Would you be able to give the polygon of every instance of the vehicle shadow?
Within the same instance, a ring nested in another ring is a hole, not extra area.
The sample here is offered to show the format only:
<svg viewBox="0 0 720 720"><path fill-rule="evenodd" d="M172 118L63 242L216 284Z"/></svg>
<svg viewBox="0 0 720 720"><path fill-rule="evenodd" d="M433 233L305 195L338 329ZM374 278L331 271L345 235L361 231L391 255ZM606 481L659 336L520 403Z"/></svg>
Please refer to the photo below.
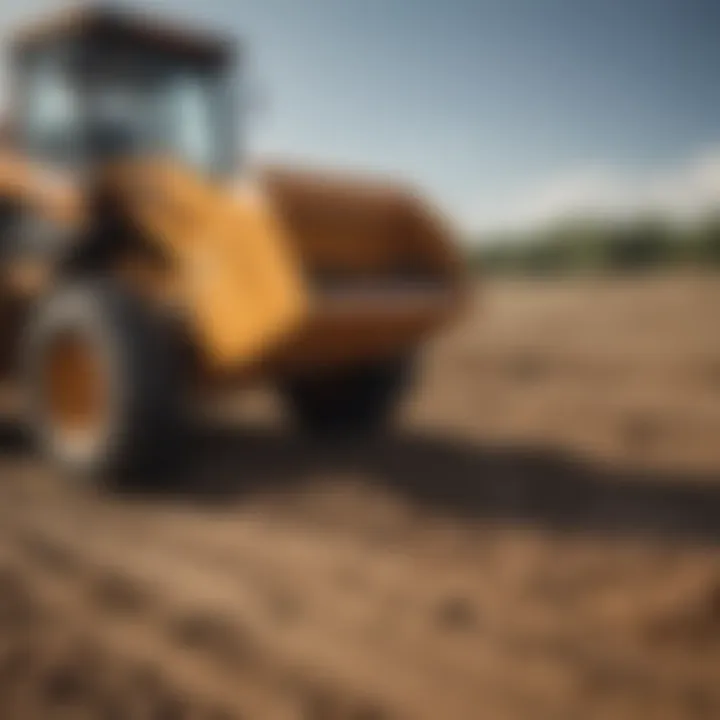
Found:
<svg viewBox="0 0 720 720"><path fill-rule="evenodd" d="M398 434L366 442L313 444L282 430L235 427L207 430L194 440L191 457L165 486L173 488L172 493L192 502L222 503L261 491L281 492L307 486L319 477L350 476L387 489L420 506L471 522L521 522L558 530L627 534L653 534L712 543L720 543L720 477L618 470L547 449L527 447L495 447L421 433Z"/></svg>
<svg viewBox="0 0 720 720"><path fill-rule="evenodd" d="M0 454L6 458L15 458L27 455L31 446L31 442L28 434L25 428L19 423L0 418Z"/></svg>

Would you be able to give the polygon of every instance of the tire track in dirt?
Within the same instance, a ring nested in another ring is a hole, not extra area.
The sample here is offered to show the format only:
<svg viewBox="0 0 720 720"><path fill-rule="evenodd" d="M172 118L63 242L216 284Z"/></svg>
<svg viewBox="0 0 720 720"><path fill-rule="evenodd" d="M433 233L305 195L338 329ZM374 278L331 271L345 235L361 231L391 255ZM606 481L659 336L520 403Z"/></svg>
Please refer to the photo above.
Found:
<svg viewBox="0 0 720 720"><path fill-rule="evenodd" d="M234 674L232 683L219 681L215 667L209 673L207 663L189 653L183 653L175 641L159 632L163 613L141 584L109 571L86 565L77 553L33 528L25 526L15 537L9 537L5 545L14 549L10 567L23 583L27 596L39 599L52 619L50 636L59 635L66 648L65 656L74 654L73 646L86 638L118 666L121 675L147 675L154 688L133 689L131 679L125 693L131 698L136 695L152 717L163 717L161 710L166 705L176 708L169 717L191 717L202 709L220 706L232 717L274 717L291 719L297 717L296 700L282 697L278 689L259 682L250 665L240 674ZM46 639L35 629L29 645L22 643L29 638L19 637L19 649L29 655L31 664L44 656ZM100 687L87 690L107 697L106 688ZM59 657L57 670L62 671L63 658ZM228 671L238 670L228 665Z"/></svg>
<svg viewBox="0 0 720 720"><path fill-rule="evenodd" d="M262 629L258 645L272 649L271 667L291 666L284 674L306 676L305 683L323 685L320 679L328 667L332 667L335 683L339 674L351 690L340 692L352 696L362 696L365 687L383 686L371 665L368 672L367 654L363 653L362 630L348 633L346 617L330 623L329 630L316 623L294 628L281 627L278 632L269 625L267 601L262 587L249 578L242 582L227 578L227 567L209 574L207 566L201 570L183 558L178 562L178 548L170 544L161 549L156 544L134 549L123 532L113 538L112 523L105 524L105 533L95 535L91 548L86 545L87 533L84 538L76 535L77 520L57 511L56 506L42 514L35 506L32 518L23 518L21 536L26 549L62 568L77 573L77 568L67 567L79 562L83 567L104 568L105 575L112 571L110 584L123 584L118 578L134 577L145 588L153 588L153 596L165 598L180 594L186 604L209 608L205 610L170 610L164 606L162 616L178 618L170 623L174 637L185 636L199 625L222 625L214 633L227 639L241 621L256 634ZM407 668L395 669L390 697L401 691L405 696L410 691L422 698L417 671L410 674L412 655L405 653L386 661L386 670L394 669L395 662L407 662ZM284 633L296 636L293 643L278 643L278 636ZM300 663L298 658L306 658L309 648L315 661ZM407 673L407 684L398 683L397 674ZM354 642L360 646L349 651L342 642ZM218 616L228 618L224 625L219 623ZM348 703L365 704L365 699ZM133 568L126 566L129 557ZM317 647L325 642L328 648Z"/></svg>
<svg viewBox="0 0 720 720"><path fill-rule="evenodd" d="M31 595L50 599L63 623L88 633L99 633L112 652L138 658L135 662L146 666L171 668L174 687L201 689L209 683L208 698L225 698L230 708L236 708L238 717L322 718L389 717L363 698L348 696L323 679L312 680L284 668L272 659L268 660L242 637L232 636L238 626L220 621L214 608L195 607L191 601L174 604L159 592L152 573L146 576L108 562L108 554L83 548L79 536L57 520L56 508L46 517L36 510L23 517L16 508L12 518L3 518L4 545L13 548L26 577L33 582ZM173 586L169 598L181 590Z"/></svg>
<svg viewBox="0 0 720 720"><path fill-rule="evenodd" d="M14 602L20 604L29 619L29 624L20 626L16 618L3 617L3 649L0 674L3 701L1 715L8 718L85 717L219 717L223 694L220 689L195 681L191 684L181 682L192 677L176 666L167 673L155 648L143 647L143 643L128 643L123 629L104 626L99 630L95 623L99 618L85 607L77 591L46 576L41 576L37 568L28 569L27 557L6 558L0 564L4 606ZM232 698L225 712L238 705Z"/></svg>
<svg viewBox="0 0 720 720"><path fill-rule="evenodd" d="M205 592L209 586L222 587L222 580L211 575L192 571L152 549L148 552L127 543L125 538L100 537L77 532L77 520L53 507L44 512L34 506L24 516L15 505L11 517L4 518L5 534L12 527L8 544L19 549L28 559L27 565L38 569L72 591L73 603L88 608L89 627L104 627L104 634L122 635L125 627L133 630L133 644L143 635L148 651L153 647L162 648L169 658L179 654L198 656L216 672L225 672L229 687L240 678L266 706L268 698L286 698L285 707L250 712L249 717L291 717L314 718L317 713L329 718L390 717L361 693L348 693L322 677L286 665L273 656L268 659L238 621L238 607L246 603L237 592ZM225 620L217 601L220 597L225 599ZM126 567L125 560L127 556L136 567ZM186 577L186 582L177 583L178 576Z"/></svg>

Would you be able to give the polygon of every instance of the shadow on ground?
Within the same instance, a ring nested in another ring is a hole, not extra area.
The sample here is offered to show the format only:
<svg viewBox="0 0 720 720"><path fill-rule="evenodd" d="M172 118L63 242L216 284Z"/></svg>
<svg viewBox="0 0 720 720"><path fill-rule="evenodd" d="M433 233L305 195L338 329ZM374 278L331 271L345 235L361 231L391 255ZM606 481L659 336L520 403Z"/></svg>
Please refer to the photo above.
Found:
<svg viewBox="0 0 720 720"><path fill-rule="evenodd" d="M365 442L320 443L307 441L280 428L263 430L253 426L210 427L194 435L190 447L175 455L181 460L161 482L142 483L134 487L126 499L164 502L170 499L207 505L226 504L262 492L284 492L311 487L317 478L354 477L385 489L417 506L468 522L522 522L556 530L599 532L607 534L650 534L720 544L720 476L621 470L543 448L514 446L501 448L428 434L412 433L395 434ZM0 454L12 459L29 453L29 443L21 428L0 422Z"/></svg>
<svg viewBox="0 0 720 720"><path fill-rule="evenodd" d="M720 543L720 477L618 470L542 448L487 446L429 434L398 434L367 442L323 444L308 442L280 429L263 431L248 426L207 430L193 442L192 458L180 473L174 473L169 486L182 498L197 502L224 502L261 491L279 491L303 488L319 477L357 477L399 494L414 504L474 522L507 521L525 522L553 529L613 533L657 534Z"/></svg>

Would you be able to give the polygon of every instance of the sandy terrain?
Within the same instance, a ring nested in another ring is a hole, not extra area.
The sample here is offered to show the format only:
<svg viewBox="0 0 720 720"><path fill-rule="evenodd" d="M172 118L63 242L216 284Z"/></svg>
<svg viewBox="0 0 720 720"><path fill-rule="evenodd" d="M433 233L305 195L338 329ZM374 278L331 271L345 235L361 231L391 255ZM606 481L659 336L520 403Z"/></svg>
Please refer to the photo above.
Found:
<svg viewBox="0 0 720 720"><path fill-rule="evenodd" d="M249 397L237 419L209 425L171 494L110 496L66 484L37 467L11 422L0 427L0 716L4 718L230 718L268 720L390 720L700 718L720 718L720 334L717 327L720 279L495 283L479 294L472 315L427 354L424 381L394 436L365 445L313 447L300 443L280 423L270 397Z"/></svg>

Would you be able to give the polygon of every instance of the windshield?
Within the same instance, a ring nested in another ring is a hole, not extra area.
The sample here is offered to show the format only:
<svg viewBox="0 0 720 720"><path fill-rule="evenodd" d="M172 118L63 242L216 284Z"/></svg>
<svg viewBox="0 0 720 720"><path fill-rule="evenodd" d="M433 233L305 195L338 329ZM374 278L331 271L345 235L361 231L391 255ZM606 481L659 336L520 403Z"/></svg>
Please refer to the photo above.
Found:
<svg viewBox="0 0 720 720"><path fill-rule="evenodd" d="M67 75L53 57L42 58L28 70L25 86L25 133L27 145L32 154L59 163L66 163L77 156L80 118L76 91Z"/></svg>
<svg viewBox="0 0 720 720"><path fill-rule="evenodd" d="M207 174L220 174L231 170L234 162L234 108L230 102L231 88L224 70L169 59L133 56L129 53L106 53L79 78L50 55L30 65L26 79L26 124L29 149L40 157L66 164L109 155L130 154L169 155Z"/></svg>
<svg viewBox="0 0 720 720"><path fill-rule="evenodd" d="M91 131L122 146L122 150L137 153L170 155L202 171L213 173L222 172L227 167L227 138L224 131L228 109L223 101L224 89L221 80L212 74L189 68L174 68L115 77L112 81L99 83L88 94L88 116Z"/></svg>
<svg viewBox="0 0 720 720"><path fill-rule="evenodd" d="M166 144L190 164L203 168L213 168L219 163L218 150L215 140L217 135L214 128L215 99L211 80L185 73L179 73L168 80L165 91L158 96L163 106L161 113L166 119L167 132Z"/></svg>

